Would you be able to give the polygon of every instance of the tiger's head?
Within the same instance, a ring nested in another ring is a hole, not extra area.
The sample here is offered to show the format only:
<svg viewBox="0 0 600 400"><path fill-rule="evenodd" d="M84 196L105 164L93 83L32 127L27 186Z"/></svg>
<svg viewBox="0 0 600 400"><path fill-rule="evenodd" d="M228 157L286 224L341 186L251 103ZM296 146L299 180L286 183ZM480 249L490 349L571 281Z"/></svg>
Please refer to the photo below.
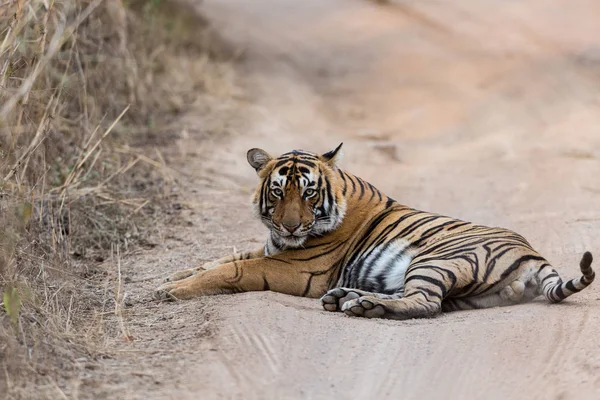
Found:
<svg viewBox="0 0 600 400"><path fill-rule="evenodd" d="M340 156L341 143L336 149L321 155L309 152L296 150L274 158L262 149L253 148L246 153L249 164L257 171L260 181L253 198L254 210L271 232L271 238L276 246L286 248L294 248L301 247L309 236L318 236L336 229L342 222L346 207L346 200L342 193L342 187L339 183L340 177L335 162Z"/></svg>

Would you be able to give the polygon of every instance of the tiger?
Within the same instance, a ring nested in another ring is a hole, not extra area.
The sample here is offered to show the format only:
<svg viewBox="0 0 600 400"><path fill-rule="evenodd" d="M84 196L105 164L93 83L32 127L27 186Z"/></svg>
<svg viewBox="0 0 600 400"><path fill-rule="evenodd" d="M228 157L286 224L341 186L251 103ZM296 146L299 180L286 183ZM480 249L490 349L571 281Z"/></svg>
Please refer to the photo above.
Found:
<svg viewBox="0 0 600 400"><path fill-rule="evenodd" d="M247 159L258 175L259 183L252 198L254 213L270 231L265 245L253 251L230 255L196 268L180 271L168 277L155 293L158 299L188 299L199 296L257 291L272 291L290 295L320 299L323 309L356 317L396 319L400 320L433 317L443 312L505 306L529 302L542 294L550 303L557 303L589 286L593 282L592 253L585 251L580 262L581 277L564 282L548 261L532 248L524 237L508 229L488 227L408 207L387 196L368 182L338 167L342 145L322 154L299 150L290 151L276 158L256 147L247 151Z"/></svg>

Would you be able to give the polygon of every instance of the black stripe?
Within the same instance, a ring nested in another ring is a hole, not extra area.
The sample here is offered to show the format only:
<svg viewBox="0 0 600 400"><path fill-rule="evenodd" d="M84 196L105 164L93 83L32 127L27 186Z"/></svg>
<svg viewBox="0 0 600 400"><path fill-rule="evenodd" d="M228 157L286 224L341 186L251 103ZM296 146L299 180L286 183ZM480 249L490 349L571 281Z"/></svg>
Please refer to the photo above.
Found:
<svg viewBox="0 0 600 400"><path fill-rule="evenodd" d="M350 176L349 177L349 178L352 184L352 193L350 194L354 195L356 192L356 185L354 179L356 179L356 177Z"/></svg>
<svg viewBox="0 0 600 400"><path fill-rule="evenodd" d="M440 294L429 289L424 287L417 287L416 290L426 293L430 296L436 297L440 299L442 299L441 295ZM426 300L430 301L429 299Z"/></svg>
<svg viewBox="0 0 600 400"><path fill-rule="evenodd" d="M414 275L407 277L405 280L405 287L410 281L415 280L421 280L432 284L433 285L438 287L441 291L442 297L445 297L447 293L447 289L441 281L437 279L422 275Z"/></svg>
<svg viewBox="0 0 600 400"><path fill-rule="evenodd" d="M389 197L387 197L387 199L386 203L385 208L388 208L392 206L395 202L395 200Z"/></svg>
<svg viewBox="0 0 600 400"><path fill-rule="evenodd" d="M308 294L310 290L313 277L315 276L311 274L307 282L305 289L302 294L301 296L304 297L306 297Z"/></svg>
<svg viewBox="0 0 600 400"><path fill-rule="evenodd" d="M521 257L514 262L513 263L510 267L503 271L503 272L500 277L500 281L504 279L517 269L518 269L523 262L525 262L533 260L540 261L545 259L541 257L533 255L527 255L522 257Z"/></svg>
<svg viewBox="0 0 600 400"><path fill-rule="evenodd" d="M346 242L341 242L339 243L338 243L330 249L327 249L327 251L322 251L317 254L310 256L306 258L290 258L290 260L295 261L308 261L319 258L319 257L323 257L333 252L345 243Z"/></svg>
<svg viewBox="0 0 600 400"><path fill-rule="evenodd" d="M268 205L268 199L267 188L270 187L271 180L269 178L262 182L264 183L262 184L261 191L259 201L259 209L262 214L266 216L269 216L265 213L267 213Z"/></svg>
<svg viewBox="0 0 600 400"><path fill-rule="evenodd" d="M438 225L430 228L421 233L419 236L418 240L416 240L413 244L418 247L422 246L425 242L433 236L446 229L447 226L452 224L456 221L448 221Z"/></svg>
<svg viewBox="0 0 600 400"><path fill-rule="evenodd" d="M371 196L369 200L370 202L375 197L376 191L374 187L368 182L366 182L366 184L371 192Z"/></svg>
<svg viewBox="0 0 600 400"><path fill-rule="evenodd" d="M545 277L541 280L540 285L544 285L544 283L547 279L554 278L559 276L558 273L554 272Z"/></svg>
<svg viewBox="0 0 600 400"><path fill-rule="evenodd" d="M280 161L278 161L275 165L275 169L293 160L288 159L284 159Z"/></svg>
<svg viewBox="0 0 600 400"><path fill-rule="evenodd" d="M554 288L553 295L554 293L556 297L561 300L565 298L567 298L566 297L562 289L562 281L560 281Z"/></svg>
<svg viewBox="0 0 600 400"><path fill-rule="evenodd" d="M279 258L275 258L278 256L266 256L265 259L267 259L284 263L290 265L288 264L293 264L290 262Z"/></svg>
<svg viewBox="0 0 600 400"><path fill-rule="evenodd" d="M346 195L347 187L347 182L343 172L341 169L338 169L338 172L344 183L344 186L342 190L342 194L345 198Z"/></svg>
<svg viewBox="0 0 600 400"><path fill-rule="evenodd" d="M306 165L312 168L316 168L317 165L314 163L310 161L299 159L301 160L295 160L295 164L304 165Z"/></svg>
<svg viewBox="0 0 600 400"><path fill-rule="evenodd" d="M235 261L232 262L232 263L235 269L235 274L233 278L227 279L226 278L226 282L231 283L235 283L239 282L242 278L243 276L243 272L241 268L239 267L237 262Z"/></svg>
<svg viewBox="0 0 600 400"><path fill-rule="evenodd" d="M459 228L464 226L471 225L471 223L457 220L455 220L452 222L456 224L446 230L448 231L452 231Z"/></svg>
<svg viewBox="0 0 600 400"><path fill-rule="evenodd" d="M441 297L439 293L437 293L430 289L423 287L418 287L414 289L418 291L417 293L418 293L422 294L425 299L428 303L438 303L438 301L434 301L429 298L431 295L431 297L435 297L441 300L442 300L442 295Z"/></svg>
<svg viewBox="0 0 600 400"><path fill-rule="evenodd" d="M425 217L422 219L418 221L416 221L411 224L403 229L402 230L398 236L405 237L409 235L416 230L424 225L428 224L429 223L441 217L434 215L433 216Z"/></svg>
<svg viewBox="0 0 600 400"><path fill-rule="evenodd" d="M550 267L551 266L547 263L545 263L541 265L538 270L537 272L538 276L542 270L546 267Z"/></svg>
<svg viewBox="0 0 600 400"><path fill-rule="evenodd" d="M325 177L326 189L327 198L329 201L329 208L327 211L328 214L336 205L334 200L331 185L328 178L327 180L327 177Z"/></svg>
<svg viewBox="0 0 600 400"><path fill-rule="evenodd" d="M572 281L573 280L568 280L565 285L566 289L567 289L572 292L579 292L579 291L574 285Z"/></svg>
<svg viewBox="0 0 600 400"><path fill-rule="evenodd" d="M456 275L451 271L445 268L439 266L429 265L417 265L419 266L410 267L407 271L407 276L418 269L433 270L438 273L444 278L443 273L447 274L448 279L450 279L451 283L450 287L454 287L456 285L457 279Z"/></svg>
<svg viewBox="0 0 600 400"><path fill-rule="evenodd" d="M318 158L315 154L304 152L300 154L299 155L300 158L304 158L314 160L318 160Z"/></svg>
<svg viewBox="0 0 600 400"><path fill-rule="evenodd" d="M360 201L363 197L365 192L365 188L363 184L361 179L357 177L357 181L360 187L360 192L359 199Z"/></svg>

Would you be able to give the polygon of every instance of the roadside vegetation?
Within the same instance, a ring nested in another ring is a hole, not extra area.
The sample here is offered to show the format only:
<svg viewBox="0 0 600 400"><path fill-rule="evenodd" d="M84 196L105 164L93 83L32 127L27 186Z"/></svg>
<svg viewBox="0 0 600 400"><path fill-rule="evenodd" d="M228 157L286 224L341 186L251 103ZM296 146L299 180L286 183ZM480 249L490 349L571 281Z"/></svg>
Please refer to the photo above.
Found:
<svg viewBox="0 0 600 400"><path fill-rule="evenodd" d="M0 392L10 398L63 398L75 396L83 381L74 378L82 375L82 361L110 354L104 345L105 332L104 316L121 312L120 275L117 266L122 255L142 246L153 247L151 239L172 209L172 199L178 176L169 166L161 151L178 133L177 118L200 102L211 102L230 95L233 80L229 53L197 11L186 3L132 0L11 0L0 2Z"/></svg>

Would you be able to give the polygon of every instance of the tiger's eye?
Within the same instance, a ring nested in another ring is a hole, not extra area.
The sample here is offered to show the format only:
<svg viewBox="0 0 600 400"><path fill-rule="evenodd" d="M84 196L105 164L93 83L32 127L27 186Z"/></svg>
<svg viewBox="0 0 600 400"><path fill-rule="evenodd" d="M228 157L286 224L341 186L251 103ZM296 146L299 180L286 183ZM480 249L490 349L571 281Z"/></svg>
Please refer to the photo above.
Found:
<svg viewBox="0 0 600 400"><path fill-rule="evenodd" d="M283 191L281 189L277 188L276 188L272 190L272 194L277 197L282 197L283 195Z"/></svg>
<svg viewBox="0 0 600 400"><path fill-rule="evenodd" d="M312 196L317 192L313 189L312 189L308 188L310 189L306 189L304 193L307 198Z"/></svg>

